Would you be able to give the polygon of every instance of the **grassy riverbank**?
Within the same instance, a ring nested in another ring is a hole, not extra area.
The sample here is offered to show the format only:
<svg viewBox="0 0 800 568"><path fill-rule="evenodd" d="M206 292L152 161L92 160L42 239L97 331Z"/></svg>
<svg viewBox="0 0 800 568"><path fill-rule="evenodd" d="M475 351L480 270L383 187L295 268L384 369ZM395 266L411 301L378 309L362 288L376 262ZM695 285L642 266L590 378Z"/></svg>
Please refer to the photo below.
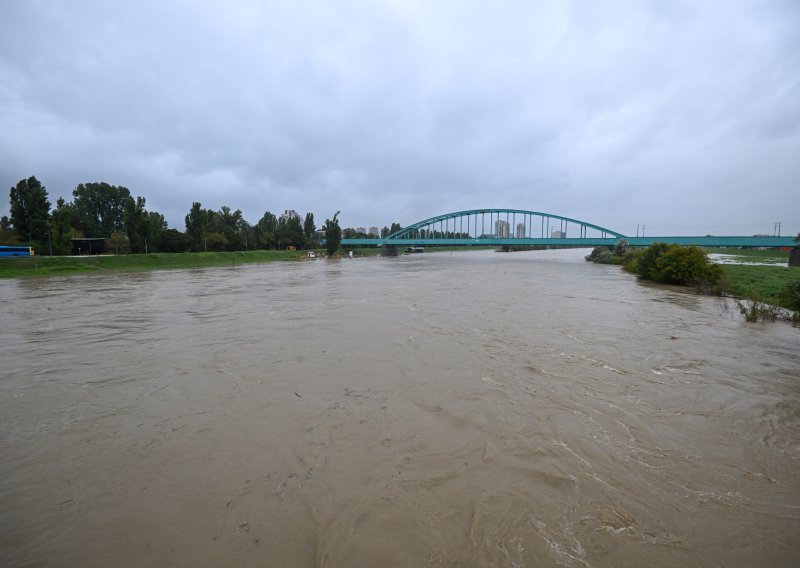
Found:
<svg viewBox="0 0 800 568"><path fill-rule="evenodd" d="M306 259L306 251L273 251L259 250L257 251L137 254L86 256L76 257L56 257L38 256L23 258L0 258L0 278L28 277L121 271L135 272L153 270L220 267L279 261L296 261ZM355 257L380 255L380 248L371 247L342 249L341 254L345 257L351 249ZM426 252L441 252L457 250L476 250L489 247L439 247L426 249ZM321 249L316 251L321 257L326 253Z"/></svg>
<svg viewBox="0 0 800 568"><path fill-rule="evenodd" d="M751 299L768 302L791 310L792 307L783 296L786 289L789 284L800 280L800 268L789 268L782 266L743 265L723 265L724 274L721 284L722 292L726 295L738 298Z"/></svg>
<svg viewBox="0 0 800 568"><path fill-rule="evenodd" d="M703 250L711 255L715 262L722 262L723 276L719 285L721 294L736 298L760 302L792 310L797 310L797 301L790 289L790 284L794 283L795 288L800 280L800 269L788 267L789 251L771 250L728 249L711 248Z"/></svg>
<svg viewBox="0 0 800 568"><path fill-rule="evenodd" d="M214 267L267 262L299 260L305 258L305 251L242 251L236 252L161 253L67 257L55 257L37 256L26 258L0 258L0 278L23 277L119 271L139 271Z"/></svg>

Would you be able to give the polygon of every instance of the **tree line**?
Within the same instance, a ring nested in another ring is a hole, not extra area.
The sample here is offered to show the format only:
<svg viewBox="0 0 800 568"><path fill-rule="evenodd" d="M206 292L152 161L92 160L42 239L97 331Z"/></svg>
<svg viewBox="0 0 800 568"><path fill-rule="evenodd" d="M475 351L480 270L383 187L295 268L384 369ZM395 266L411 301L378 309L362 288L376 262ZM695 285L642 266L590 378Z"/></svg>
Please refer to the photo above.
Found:
<svg viewBox="0 0 800 568"><path fill-rule="evenodd" d="M128 188L103 182L81 183L73 190L71 203L59 198L52 210L47 190L35 176L20 181L9 191L10 215L0 218L0 244L30 243L38 252L56 255L71 254L73 238L104 238L110 252L123 253L210 251L226 251L256 249L285 249L289 247L300 249L319 246L313 213L307 213L302 221L300 216L288 215L276 216L267 210L257 223L251 224L244 219L241 210L223 206L218 210L203 208L201 202L194 202L185 218L185 233L169 227L162 213L147 210L145 197L132 195ZM332 219L326 219L325 228L339 236L334 241L337 249L341 238L337 212Z"/></svg>

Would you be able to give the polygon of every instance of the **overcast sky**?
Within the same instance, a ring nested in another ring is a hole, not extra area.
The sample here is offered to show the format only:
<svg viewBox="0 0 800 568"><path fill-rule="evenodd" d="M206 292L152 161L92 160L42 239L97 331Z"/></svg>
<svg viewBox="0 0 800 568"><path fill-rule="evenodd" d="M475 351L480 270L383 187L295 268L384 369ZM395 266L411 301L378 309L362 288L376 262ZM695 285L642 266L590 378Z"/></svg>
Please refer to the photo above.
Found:
<svg viewBox="0 0 800 568"><path fill-rule="evenodd" d="M794 0L483 1L396 0L392 1L178 1L0 0L0 214L8 215L8 188L32 174L45 184L53 203L83 182L102 181L127 187L181 231L193 200L212 210L227 204L255 224L265 211L313 212L318 226L339 209L342 226L405 225L452 210L503 207L541 211L584 220L632 235L644 223L649 235L772 233L775 222L782 221L782 234L800 233L800 2Z"/></svg>

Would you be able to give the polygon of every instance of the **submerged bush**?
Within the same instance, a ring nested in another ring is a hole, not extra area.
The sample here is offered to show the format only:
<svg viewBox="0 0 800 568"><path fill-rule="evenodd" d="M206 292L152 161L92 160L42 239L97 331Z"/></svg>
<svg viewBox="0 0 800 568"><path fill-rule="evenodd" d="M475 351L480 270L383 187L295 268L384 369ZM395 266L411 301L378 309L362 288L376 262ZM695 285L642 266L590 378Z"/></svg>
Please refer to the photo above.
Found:
<svg viewBox="0 0 800 568"><path fill-rule="evenodd" d="M594 257L593 262L600 264L615 264L615 258L613 253L607 249L602 250Z"/></svg>
<svg viewBox="0 0 800 568"><path fill-rule="evenodd" d="M706 254L697 247L654 243L633 261L638 278L660 282L685 285L700 285L707 286L716 284L721 280L723 272L721 267L710 262Z"/></svg>
<svg viewBox="0 0 800 568"><path fill-rule="evenodd" d="M640 253L632 248L626 240L622 239L615 245L611 246L599 246L594 248L590 254L585 257L585 260L600 264L606 264L625 265L637 257Z"/></svg>
<svg viewBox="0 0 800 568"><path fill-rule="evenodd" d="M750 322L765 321L775 321L781 312L780 308L773 305L769 298L764 299L760 298L751 298L749 299L735 299L734 301L740 312L744 316L746 321Z"/></svg>
<svg viewBox="0 0 800 568"><path fill-rule="evenodd" d="M785 301L785 303L790 309L800 311L800 279L787 283L782 292L782 295Z"/></svg>

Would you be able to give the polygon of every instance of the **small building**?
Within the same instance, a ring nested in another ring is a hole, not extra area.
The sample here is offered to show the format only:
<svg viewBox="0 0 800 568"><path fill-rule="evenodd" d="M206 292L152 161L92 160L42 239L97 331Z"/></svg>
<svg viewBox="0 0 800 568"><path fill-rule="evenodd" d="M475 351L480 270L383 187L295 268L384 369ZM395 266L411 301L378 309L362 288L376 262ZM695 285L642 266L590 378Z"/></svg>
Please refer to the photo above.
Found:
<svg viewBox="0 0 800 568"><path fill-rule="evenodd" d="M92 255L105 254L107 251L105 238L73 238L71 241L73 255Z"/></svg>

